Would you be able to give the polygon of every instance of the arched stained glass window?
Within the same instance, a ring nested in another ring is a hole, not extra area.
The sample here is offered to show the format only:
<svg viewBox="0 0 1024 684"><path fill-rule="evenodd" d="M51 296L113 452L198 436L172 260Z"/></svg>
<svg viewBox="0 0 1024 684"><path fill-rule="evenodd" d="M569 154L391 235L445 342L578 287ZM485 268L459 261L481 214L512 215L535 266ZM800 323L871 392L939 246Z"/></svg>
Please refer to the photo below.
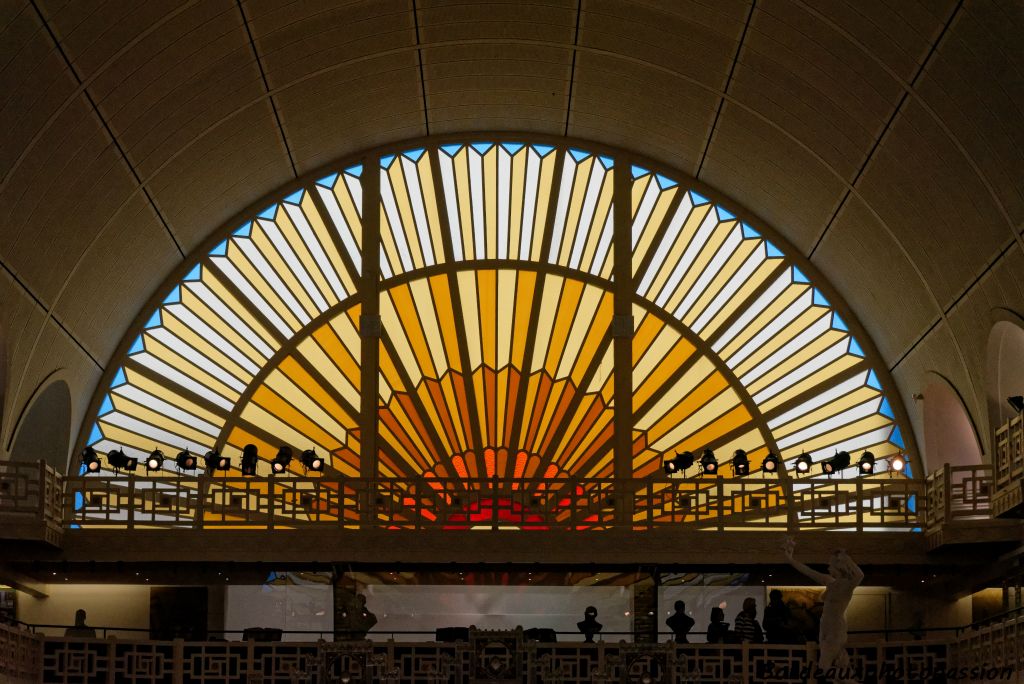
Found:
<svg viewBox="0 0 1024 684"><path fill-rule="evenodd" d="M384 154L310 182L231 231L198 256L131 335L99 393L81 442L103 454L117 447L141 459L154 448L169 453L218 449L238 466L243 446L254 443L262 454L261 473L281 445L324 454L329 475L433 480L610 478L663 479L662 462L679 451L713 450L725 457L742 448L756 465L771 451L790 464L803 453L820 462L838 451L875 453L879 475L887 457L905 450L896 414L883 389L884 369L875 367L806 265L782 244L686 184L617 155L515 142L446 144ZM616 174L628 174L619 193L629 211L616 211ZM632 405L616 392L616 382L628 382ZM370 430L377 450L368 456L362 442ZM376 411L366 416L366 393L376 397ZM822 477L819 468L804 474L788 469L793 477ZM362 368L368 348L377 372ZM379 204L367 221L365 203ZM628 353L615 355L624 338Z"/></svg>

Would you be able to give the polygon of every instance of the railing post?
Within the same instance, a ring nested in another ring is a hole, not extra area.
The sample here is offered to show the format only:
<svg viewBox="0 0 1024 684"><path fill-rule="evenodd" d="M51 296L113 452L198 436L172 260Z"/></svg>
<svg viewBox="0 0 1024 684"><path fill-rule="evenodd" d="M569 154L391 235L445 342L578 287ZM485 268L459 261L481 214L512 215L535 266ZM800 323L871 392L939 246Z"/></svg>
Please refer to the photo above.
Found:
<svg viewBox="0 0 1024 684"><path fill-rule="evenodd" d="M173 684L184 684L184 657L183 640L179 638L173 641L172 680Z"/></svg>
<svg viewBox="0 0 1024 684"><path fill-rule="evenodd" d="M271 530L274 529L274 499L276 484L276 480L275 476L272 472L268 477L267 490L267 529Z"/></svg>
<svg viewBox="0 0 1024 684"><path fill-rule="evenodd" d="M47 486L47 466L45 461L39 460L37 493L38 491L38 507L39 519L45 522L46 518L46 510L47 498L46 494Z"/></svg>
<svg viewBox="0 0 1024 684"><path fill-rule="evenodd" d="M128 503L127 526L129 530L134 528L136 504L136 481L134 475L129 474L128 497Z"/></svg>
<svg viewBox="0 0 1024 684"><path fill-rule="evenodd" d="M944 479L942 495L943 495L943 520L948 523L952 521L952 508L951 504L952 494L952 489L951 468L948 462L943 467L943 479Z"/></svg>

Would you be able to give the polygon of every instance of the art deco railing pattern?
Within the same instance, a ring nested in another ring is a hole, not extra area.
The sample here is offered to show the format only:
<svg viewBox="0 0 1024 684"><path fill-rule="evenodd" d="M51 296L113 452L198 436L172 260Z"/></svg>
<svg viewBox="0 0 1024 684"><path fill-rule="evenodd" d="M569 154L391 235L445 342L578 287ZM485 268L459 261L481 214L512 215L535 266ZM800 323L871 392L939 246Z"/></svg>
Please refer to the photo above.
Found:
<svg viewBox="0 0 1024 684"><path fill-rule="evenodd" d="M266 684L312 684L325 681L395 684L481 684L488 682L584 684L652 681L709 683L776 681L791 684L806 682L814 668L816 645L768 645L646 644L622 642L523 643L520 632L481 633L482 638L465 643L338 642L290 643L91 640L39 637L0 626L0 644L11 646L0 652L0 676L11 682L45 682L55 684L104 684L113 680L140 684L247 684L256 680ZM852 673L861 675L861 681L873 681L883 674L885 682L919 682L958 665L958 647L953 640L859 644L849 647ZM969 645L960 658L973 664L979 656ZM998 662L1010 665L1010 658L1003 655Z"/></svg>
<svg viewBox="0 0 1024 684"><path fill-rule="evenodd" d="M995 494L994 507L996 516L1024 505L1024 413L1013 418L997 430L995 435L994 470L994 480Z"/></svg>

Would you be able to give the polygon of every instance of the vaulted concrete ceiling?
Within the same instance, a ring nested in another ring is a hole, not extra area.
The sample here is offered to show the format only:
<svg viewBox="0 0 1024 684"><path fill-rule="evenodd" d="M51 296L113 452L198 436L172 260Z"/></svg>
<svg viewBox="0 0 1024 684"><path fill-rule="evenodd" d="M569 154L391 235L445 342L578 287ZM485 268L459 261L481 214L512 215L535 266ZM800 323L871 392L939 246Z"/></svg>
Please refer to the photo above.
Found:
<svg viewBox="0 0 1024 684"><path fill-rule="evenodd" d="M831 280L863 321L897 381L919 436L922 411L912 399L935 370L957 387L982 435L987 429L983 355L994 308L1024 309L1024 2L1001 0L546 0L491 2L467 0L215 0L124 2L120 0L10 0L0 4L0 324L7 354L2 433L6 451L23 408L46 377L62 377L73 388L73 430L126 327L172 269L225 220L298 175L359 149L417 136L461 131L509 130L581 137L640 152L711 184L779 230Z"/></svg>

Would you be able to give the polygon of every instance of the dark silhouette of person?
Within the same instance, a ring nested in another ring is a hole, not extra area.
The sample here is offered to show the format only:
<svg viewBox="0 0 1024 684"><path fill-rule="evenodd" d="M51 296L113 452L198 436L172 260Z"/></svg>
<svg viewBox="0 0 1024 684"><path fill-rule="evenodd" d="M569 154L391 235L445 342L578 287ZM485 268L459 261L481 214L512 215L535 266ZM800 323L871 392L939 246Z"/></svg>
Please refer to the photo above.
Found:
<svg viewBox="0 0 1024 684"><path fill-rule="evenodd" d="M65 633L65 637L91 638L96 638L96 632L94 628L90 627L86 624L87 612L83 609L77 609L75 616L75 625L66 629Z"/></svg>
<svg viewBox="0 0 1024 684"><path fill-rule="evenodd" d="M675 613L666 619L666 625L673 631L676 643L688 643L687 635L695 624L695 620L686 614L685 602L679 600L674 603Z"/></svg>
<svg viewBox="0 0 1024 684"><path fill-rule="evenodd" d="M596 620L598 612L596 607L588 606L585 610L584 619L576 624L579 630L585 637L585 642L590 643L594 642L593 636L602 631L603 625Z"/></svg>
<svg viewBox="0 0 1024 684"><path fill-rule="evenodd" d="M763 634L762 629L756 618L756 599L749 597L744 600L742 610L736 617L734 629L742 642L755 643L763 643Z"/></svg>
<svg viewBox="0 0 1024 684"><path fill-rule="evenodd" d="M707 629L707 643L725 643L728 641L729 629L729 623L724 622L724 610L718 606L711 609L710 618L710 623Z"/></svg>
<svg viewBox="0 0 1024 684"><path fill-rule="evenodd" d="M360 640L365 639L367 634L377 623L377 617L366 606L366 597L361 594L355 594L353 598L350 594L339 620L336 624L335 632L344 639Z"/></svg>
<svg viewBox="0 0 1024 684"><path fill-rule="evenodd" d="M794 627L793 620L789 606L783 600L783 594L779 589L773 589L769 595L769 601L764 611L763 624L766 642L774 644L793 644L798 642L797 631Z"/></svg>

